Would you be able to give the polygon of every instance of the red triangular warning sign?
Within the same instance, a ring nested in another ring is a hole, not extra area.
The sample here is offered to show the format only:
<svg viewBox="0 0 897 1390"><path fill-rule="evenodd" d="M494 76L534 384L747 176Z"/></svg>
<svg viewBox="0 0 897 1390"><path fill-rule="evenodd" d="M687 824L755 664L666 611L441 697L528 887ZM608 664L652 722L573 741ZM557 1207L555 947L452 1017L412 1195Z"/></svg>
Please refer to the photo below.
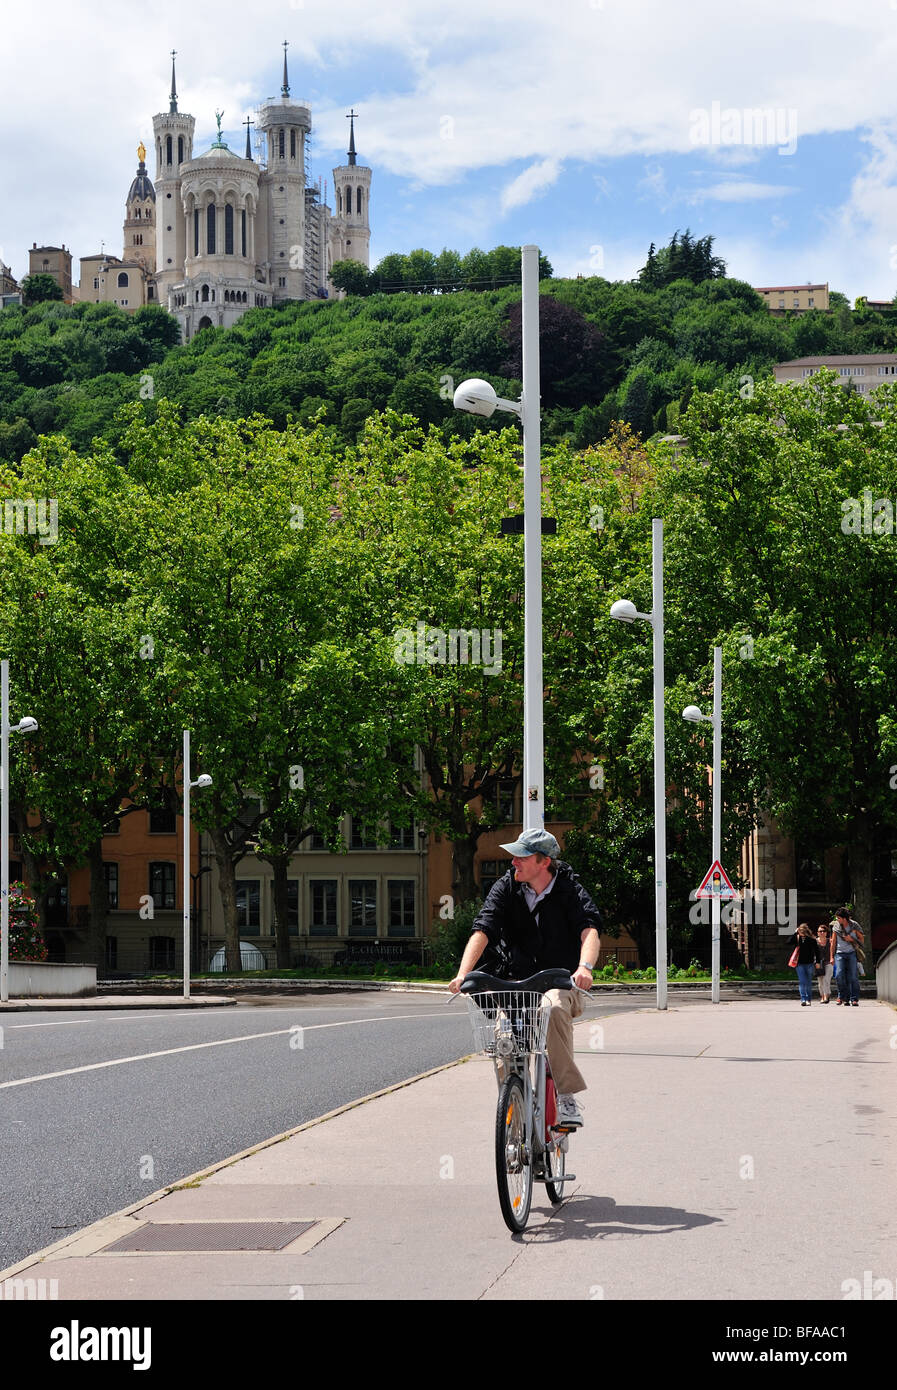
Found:
<svg viewBox="0 0 897 1390"><path fill-rule="evenodd" d="M737 893L719 861L714 861L696 892L695 898L723 898L728 899L738 897Z"/></svg>

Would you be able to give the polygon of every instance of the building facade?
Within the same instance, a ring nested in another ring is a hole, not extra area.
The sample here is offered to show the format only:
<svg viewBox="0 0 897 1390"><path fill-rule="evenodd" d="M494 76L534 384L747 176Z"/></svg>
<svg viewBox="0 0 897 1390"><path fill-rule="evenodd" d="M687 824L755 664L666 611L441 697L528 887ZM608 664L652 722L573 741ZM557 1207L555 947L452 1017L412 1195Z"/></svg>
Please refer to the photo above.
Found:
<svg viewBox="0 0 897 1390"><path fill-rule="evenodd" d="M174 54L169 110L153 118L157 165L153 203L155 214L155 272L151 282L155 297L178 319L185 342L203 328L231 326L250 308L331 295L330 271L335 261L349 257L369 263L371 170L357 164L354 139L354 110L351 114L349 162L333 171L338 208L335 215L307 174L307 143L313 126L309 102L291 97L285 45L282 95L259 106L255 123L260 142L260 159L253 158L248 120L244 154L231 150L221 135L221 113L217 113L219 135L207 151L194 155L195 118L178 110ZM132 236L140 234L135 221L126 225Z"/></svg>
<svg viewBox="0 0 897 1390"><path fill-rule="evenodd" d="M69 304L73 303L72 267L72 253L63 244L61 247L47 246L38 247L35 241L29 252L29 275L46 274L50 275L62 289L64 303Z"/></svg>
<svg viewBox="0 0 897 1390"><path fill-rule="evenodd" d="M897 353L811 356L776 364L773 370L776 382L799 382L807 379L823 368L837 373L845 386L855 389L859 395L867 395L878 386L897 377Z"/></svg>
<svg viewBox="0 0 897 1390"><path fill-rule="evenodd" d="M805 312L814 309L829 310L829 284L815 284L807 283L803 285L793 285L766 287L755 287L755 292L761 295L772 313Z"/></svg>

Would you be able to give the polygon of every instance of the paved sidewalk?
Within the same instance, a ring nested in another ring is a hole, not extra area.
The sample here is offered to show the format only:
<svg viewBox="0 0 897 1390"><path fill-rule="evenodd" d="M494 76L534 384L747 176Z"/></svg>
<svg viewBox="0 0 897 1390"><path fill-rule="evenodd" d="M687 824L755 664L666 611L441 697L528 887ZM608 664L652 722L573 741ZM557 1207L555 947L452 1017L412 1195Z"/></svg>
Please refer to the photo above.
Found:
<svg viewBox="0 0 897 1390"><path fill-rule="evenodd" d="M192 995L185 999L182 995L147 994L133 994L121 997L99 995L95 996L52 998L18 998L0 1004L0 1012L145 1009L150 1008L206 1008L237 1004L237 999L232 996Z"/></svg>
<svg viewBox="0 0 897 1390"><path fill-rule="evenodd" d="M568 1166L578 1177L564 1206L554 1210L537 1183L530 1225L514 1238L501 1221L495 1189L493 1149L495 1087L491 1064L479 1057L444 1068L332 1114L80 1232L0 1275L58 1281L58 1299L386 1300L707 1299L838 1301L867 1278L897 1278L897 1216L893 1196L897 1174L897 1011L881 1003L864 1003L857 1009L764 1000L671 1007L664 1015L644 1007L602 1018L599 1000L576 1026L577 1059L590 1086L583 1099L587 1127L571 1140ZM308 1222L279 1250L109 1254L109 1246L126 1235L181 1234L193 1246L220 1222ZM818 1199L836 1172L850 1173L853 1195L848 1220Z"/></svg>

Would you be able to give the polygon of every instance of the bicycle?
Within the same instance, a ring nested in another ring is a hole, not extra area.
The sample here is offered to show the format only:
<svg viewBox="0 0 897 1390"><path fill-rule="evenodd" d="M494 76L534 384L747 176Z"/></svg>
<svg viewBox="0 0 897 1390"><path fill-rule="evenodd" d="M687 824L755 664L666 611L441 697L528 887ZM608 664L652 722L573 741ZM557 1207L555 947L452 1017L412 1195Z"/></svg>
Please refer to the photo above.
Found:
<svg viewBox="0 0 897 1390"><path fill-rule="evenodd" d="M556 1091L548 1063L546 1045L550 1006L544 995L552 988L576 989L569 972L562 969L544 970L524 980L503 980L476 970L466 975L459 992L465 997L477 1047L493 1060L499 1089L495 1131L495 1159L500 1208L507 1227L514 1233L522 1232L529 1218L534 1181L544 1182L549 1200L556 1206L563 1200L563 1185L576 1179L565 1171L570 1128L557 1124Z"/></svg>

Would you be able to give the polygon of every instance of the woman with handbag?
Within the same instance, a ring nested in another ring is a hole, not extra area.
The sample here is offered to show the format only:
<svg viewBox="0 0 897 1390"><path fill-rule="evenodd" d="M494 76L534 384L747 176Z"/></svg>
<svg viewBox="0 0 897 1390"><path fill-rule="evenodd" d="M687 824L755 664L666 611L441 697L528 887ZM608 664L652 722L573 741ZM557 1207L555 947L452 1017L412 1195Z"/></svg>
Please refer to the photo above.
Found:
<svg viewBox="0 0 897 1390"><path fill-rule="evenodd" d="M819 949L819 959L815 968L821 1002L828 1003L831 999L831 986L834 967L831 958L831 946L828 928L825 924L820 924L817 930L816 938Z"/></svg>
<svg viewBox="0 0 897 1390"><path fill-rule="evenodd" d="M818 945L807 923L801 923L798 927L795 935L788 944L795 946L788 964L797 968L801 1007L809 1006L812 998L812 981L820 954Z"/></svg>

